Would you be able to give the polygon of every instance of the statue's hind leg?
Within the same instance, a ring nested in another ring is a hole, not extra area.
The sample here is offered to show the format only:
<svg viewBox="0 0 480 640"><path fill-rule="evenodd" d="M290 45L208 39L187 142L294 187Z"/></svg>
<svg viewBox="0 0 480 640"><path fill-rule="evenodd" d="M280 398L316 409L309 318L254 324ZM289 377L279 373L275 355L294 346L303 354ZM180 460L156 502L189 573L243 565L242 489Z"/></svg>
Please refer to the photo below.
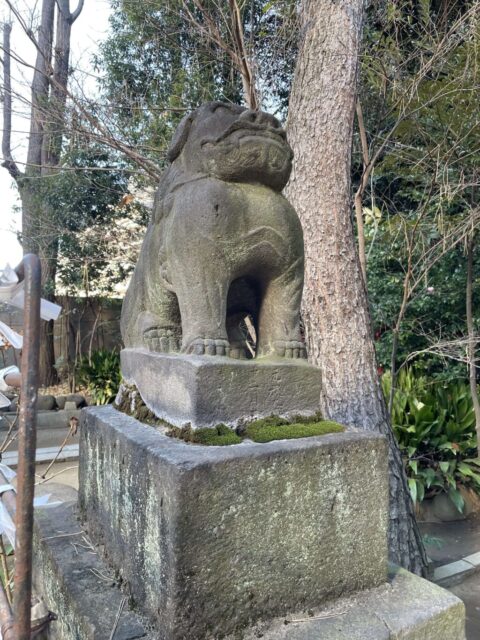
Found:
<svg viewBox="0 0 480 640"><path fill-rule="evenodd" d="M274 355L289 358L306 358L306 348L302 339L300 323L300 307L303 288L303 256L295 261L286 271L265 284L259 315L258 328L258 339L257 356L263 356Z"/></svg>
<svg viewBox="0 0 480 640"><path fill-rule="evenodd" d="M176 296L170 291L163 289L164 290L158 291L149 305L150 309L140 314L138 321L144 347L151 351L167 353L180 353L182 336L180 317L180 313Z"/></svg>
<svg viewBox="0 0 480 640"><path fill-rule="evenodd" d="M229 282L227 265L223 263L221 255L209 255L200 260L190 251L175 256L175 261L171 270L172 284L177 295L181 317L182 333L182 352L200 355L229 355L230 349L226 327L226 307Z"/></svg>
<svg viewBox="0 0 480 640"><path fill-rule="evenodd" d="M151 351L172 353L180 351L181 341L181 332L180 315L176 296L161 285L157 285L153 291L148 290L145 280L140 282L135 272L129 287L123 303L121 322L121 330L124 343L127 348L146 348Z"/></svg>

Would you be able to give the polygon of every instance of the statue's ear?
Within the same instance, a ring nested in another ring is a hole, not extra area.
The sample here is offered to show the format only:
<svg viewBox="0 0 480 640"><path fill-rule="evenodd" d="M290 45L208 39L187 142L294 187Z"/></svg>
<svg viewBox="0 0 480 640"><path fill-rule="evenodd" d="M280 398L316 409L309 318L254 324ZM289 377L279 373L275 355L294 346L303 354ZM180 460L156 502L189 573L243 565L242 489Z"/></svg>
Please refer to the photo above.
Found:
<svg viewBox="0 0 480 640"><path fill-rule="evenodd" d="M191 125L195 117L195 113L192 113L183 117L174 135L167 153L167 157L170 162L173 162L180 154L188 138L190 131Z"/></svg>

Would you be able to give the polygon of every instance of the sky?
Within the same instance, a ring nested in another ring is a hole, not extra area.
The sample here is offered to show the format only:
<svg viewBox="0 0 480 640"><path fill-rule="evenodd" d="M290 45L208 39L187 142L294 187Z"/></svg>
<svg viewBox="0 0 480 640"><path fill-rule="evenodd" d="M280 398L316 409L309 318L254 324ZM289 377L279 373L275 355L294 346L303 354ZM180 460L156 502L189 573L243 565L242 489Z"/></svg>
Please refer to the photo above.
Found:
<svg viewBox="0 0 480 640"><path fill-rule="evenodd" d="M73 26L71 46L71 67L87 72L92 70L90 64L91 57L104 37L108 28L108 19L110 12L109 0L85 0L83 11ZM13 267L21 260L22 250L16 238L16 232L20 229L21 215L16 209L19 205L17 191L6 169L0 167L0 191L1 197L0 220L0 269L8 261ZM15 160L21 162L25 161L28 128L29 124L24 115L17 113L13 120L12 129L12 152ZM28 63L33 64L35 59L35 49L23 33L21 27L14 23L12 34L12 52L18 52ZM22 92L27 98L29 95L29 83L31 75L28 69L18 67L12 63L12 81L17 83L12 90ZM16 4L27 20L34 8L38 9L41 4L40 0L17 0ZM0 19L2 23L8 16L5 0L0 0ZM86 78L86 82L91 84L91 91L95 92L95 79L91 76ZM28 115L28 109L19 104L13 103L13 112L25 109ZM71 12L76 8L76 0L70 0Z"/></svg>

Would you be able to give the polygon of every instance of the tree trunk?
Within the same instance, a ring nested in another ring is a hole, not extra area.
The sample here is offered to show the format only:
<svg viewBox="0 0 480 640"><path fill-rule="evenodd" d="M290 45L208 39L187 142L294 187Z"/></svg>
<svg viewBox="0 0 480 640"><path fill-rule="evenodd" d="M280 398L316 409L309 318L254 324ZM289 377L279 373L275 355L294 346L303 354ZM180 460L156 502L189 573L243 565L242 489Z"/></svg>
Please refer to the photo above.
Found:
<svg viewBox="0 0 480 640"><path fill-rule="evenodd" d="M17 183L22 204L22 244L24 253L36 253L42 260L42 295L53 302L55 298L55 281L58 252L58 241L55 231L56 226L54 212L50 211L45 199L44 186L41 179L50 176L58 170L62 147L69 64L71 26L83 10L84 0L80 0L74 12L70 14L70 0L42 0L40 27L35 42L37 53L31 88L31 110L29 139L25 172L20 172L11 155L11 116L12 110L10 64L10 25L4 25L3 39L4 59L4 127L2 141L3 164ZM55 363L53 332L53 323L42 325L40 352L40 384L46 386L57 383L58 379ZM54 27L56 7L55 51L53 56ZM19 18L18 13L13 5L7 2L12 12ZM33 39L31 33L26 34Z"/></svg>
<svg viewBox="0 0 480 640"><path fill-rule="evenodd" d="M350 174L353 125L356 101L357 63L361 40L364 4L362 0L330 2L326 0L303 0L301 17L301 43L290 102L287 131L295 155L294 168L288 188L288 195L301 219L305 235L306 274L303 313L310 360L321 368L323 381L321 407L325 416L348 425L383 433L389 443L390 496L389 548L392 561L418 574L426 572L426 557L416 522L400 453L391 429L378 375L366 294L355 243L352 221L352 204Z"/></svg>
<svg viewBox="0 0 480 640"><path fill-rule="evenodd" d="M467 273L466 296L466 314L468 337L468 355L470 388L471 392L475 415L478 448L480 453L480 403L477 388L476 361L476 353L477 341L475 336L475 332L473 316L473 271L474 241L474 231L467 241Z"/></svg>

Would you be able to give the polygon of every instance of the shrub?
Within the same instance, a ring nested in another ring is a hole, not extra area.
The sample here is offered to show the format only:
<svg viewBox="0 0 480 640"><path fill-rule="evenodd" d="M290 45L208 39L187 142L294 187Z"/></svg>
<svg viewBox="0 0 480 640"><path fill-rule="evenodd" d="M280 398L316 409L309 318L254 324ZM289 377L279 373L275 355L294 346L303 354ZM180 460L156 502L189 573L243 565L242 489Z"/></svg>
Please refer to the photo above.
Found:
<svg viewBox="0 0 480 640"><path fill-rule="evenodd" d="M92 353L90 357L84 355L77 367L77 378L78 382L86 387L95 404L99 405L106 404L113 402L121 382L120 359L119 353L115 351L101 350Z"/></svg>
<svg viewBox="0 0 480 640"><path fill-rule="evenodd" d="M475 428L475 415L469 388L465 383L442 383L430 381L424 376L416 375L413 369L404 369L399 373L392 411L392 425L405 460L409 486L413 500L420 502L441 492L446 493L460 512L464 510L464 500L458 489L461 484L480 492L480 460L477 456L477 442ZM391 384L390 374L386 373L381 380L384 392L388 398Z"/></svg>

